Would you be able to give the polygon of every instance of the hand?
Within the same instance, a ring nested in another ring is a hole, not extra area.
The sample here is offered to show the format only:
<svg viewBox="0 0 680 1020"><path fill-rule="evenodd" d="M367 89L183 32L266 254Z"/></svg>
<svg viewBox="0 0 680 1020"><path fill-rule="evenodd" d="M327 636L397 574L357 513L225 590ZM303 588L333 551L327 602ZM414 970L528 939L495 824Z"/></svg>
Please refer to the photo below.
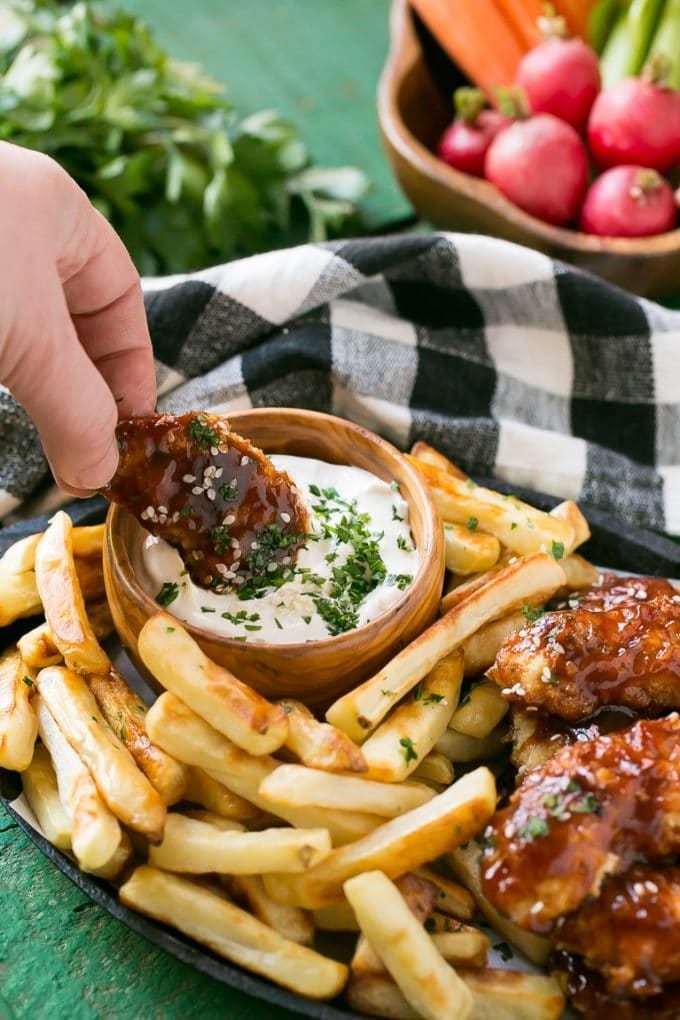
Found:
<svg viewBox="0 0 680 1020"><path fill-rule="evenodd" d="M7 143L0 143L0 379L35 421L47 457L59 486L74 495L85 495L108 482L118 462L114 431L118 418L152 412L156 399L154 364L138 274L119 237L67 173L48 157Z"/></svg>

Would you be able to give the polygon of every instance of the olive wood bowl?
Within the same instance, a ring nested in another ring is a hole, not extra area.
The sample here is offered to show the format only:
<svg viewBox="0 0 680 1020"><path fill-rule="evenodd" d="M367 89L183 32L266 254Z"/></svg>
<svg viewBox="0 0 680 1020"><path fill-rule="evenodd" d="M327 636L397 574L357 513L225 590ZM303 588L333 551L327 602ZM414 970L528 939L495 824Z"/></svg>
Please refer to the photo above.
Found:
<svg viewBox="0 0 680 1020"><path fill-rule="evenodd" d="M383 141L397 180L419 214L441 229L484 233L528 246L587 270L640 295L660 297L680 289L680 229L648 238L604 238L546 224L510 203L492 184L451 168L436 156L437 141L453 116L452 91L467 81L415 14L406 0L394 0L391 19L391 48L378 88L378 114Z"/></svg>
<svg viewBox="0 0 680 1020"><path fill-rule="evenodd" d="M430 624L436 614L444 576L444 533L436 510L419 475L396 448L364 428L333 416L310 411L284 408L241 411L228 415L231 427L269 454L293 454L363 468L388 481L396 480L409 507L411 529L421 560L412 584L392 608L368 624L347 633L314 642L290 644L244 643L183 624L209 657L269 698L294 697L316 708L323 707L372 674ZM132 516L114 504L108 511L104 557L105 584L114 624L122 642L140 672L156 689L160 687L141 662L137 649L137 637L146 620L160 609L135 578L133 565L146 533Z"/></svg>

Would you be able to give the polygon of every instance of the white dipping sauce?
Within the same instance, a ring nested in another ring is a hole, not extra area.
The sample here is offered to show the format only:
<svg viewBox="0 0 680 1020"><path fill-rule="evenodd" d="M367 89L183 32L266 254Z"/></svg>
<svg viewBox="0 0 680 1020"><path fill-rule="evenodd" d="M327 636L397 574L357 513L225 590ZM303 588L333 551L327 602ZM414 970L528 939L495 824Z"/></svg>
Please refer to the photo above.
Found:
<svg viewBox="0 0 680 1020"><path fill-rule="evenodd" d="M409 527L408 506L397 488L362 469L293 456L271 456L276 468L286 471L298 489L309 513L310 540L297 553L294 576L276 589L268 588L262 597L240 600L236 591L219 594L196 586L186 573L180 554L163 540L149 535L144 542L137 571L140 583L155 598L164 584L176 582L178 594L166 609L181 620L212 633L251 642L286 644L319 640L371 622L400 600L417 572L420 560ZM349 577L345 567L356 561L356 552L367 540L378 554L375 588L362 598L351 602L355 621L348 627L347 603L333 598L334 570L341 583ZM313 595L320 596L326 611L324 618ZM342 535L330 534L339 524ZM349 530L350 540L343 540Z"/></svg>

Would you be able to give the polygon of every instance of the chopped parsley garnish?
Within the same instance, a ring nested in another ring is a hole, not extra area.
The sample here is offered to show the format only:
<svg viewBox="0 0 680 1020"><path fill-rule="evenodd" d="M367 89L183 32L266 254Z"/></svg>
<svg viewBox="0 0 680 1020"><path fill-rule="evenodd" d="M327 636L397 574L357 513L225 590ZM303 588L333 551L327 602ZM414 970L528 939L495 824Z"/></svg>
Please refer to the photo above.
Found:
<svg viewBox="0 0 680 1020"><path fill-rule="evenodd" d="M532 842L536 839L546 836L549 832L549 827L547 822L543 819L537 816L531 816L526 823L519 828L518 834L521 839L527 842Z"/></svg>
<svg viewBox="0 0 680 1020"><path fill-rule="evenodd" d="M441 703L444 699L444 696L439 694L431 693L426 695L422 702L426 705L429 705Z"/></svg>
<svg viewBox="0 0 680 1020"><path fill-rule="evenodd" d="M426 918L423 925L425 929L429 934L435 934L437 927L436 919L431 916Z"/></svg>
<svg viewBox="0 0 680 1020"><path fill-rule="evenodd" d="M594 813L599 814L601 807L600 799L593 793L588 791L583 793L581 799L574 802L569 805L569 810L574 813L584 813L582 814Z"/></svg>
<svg viewBox="0 0 680 1020"><path fill-rule="evenodd" d="M156 602L164 608L171 604L179 595L179 585L175 582L164 582L156 597Z"/></svg>
<svg viewBox="0 0 680 1020"><path fill-rule="evenodd" d="M517 522L512 522L511 525L510 529L511 531L516 529L518 526Z"/></svg>
<svg viewBox="0 0 680 1020"><path fill-rule="evenodd" d="M303 616L303 620L306 625L309 625L311 622L312 617L310 616Z"/></svg>
<svg viewBox="0 0 680 1020"><path fill-rule="evenodd" d="M422 696L422 684L419 683L414 689L413 694L413 700L417 701L421 700Z"/></svg>
<svg viewBox="0 0 680 1020"><path fill-rule="evenodd" d="M556 560L560 560L564 557L565 549L564 543L553 540L551 550L552 555Z"/></svg>
<svg viewBox="0 0 680 1020"><path fill-rule="evenodd" d="M279 620L275 616L274 621L278 629L282 630L284 628L283 627Z"/></svg>
<svg viewBox="0 0 680 1020"><path fill-rule="evenodd" d="M27 676L25 676L22 678L25 685L29 687L33 687L34 683L32 679Z"/></svg>
<svg viewBox="0 0 680 1020"><path fill-rule="evenodd" d="M226 502L234 502L238 497L238 485L235 480L231 482L223 484L218 490L222 499Z"/></svg>
<svg viewBox="0 0 680 1020"><path fill-rule="evenodd" d="M402 737L399 742L407 765L410 761L415 761L419 758L411 738L407 737Z"/></svg>
<svg viewBox="0 0 680 1020"><path fill-rule="evenodd" d="M405 590L412 581L414 576L410 574L389 574L385 579L385 584L388 586L396 586L401 590Z"/></svg>
<svg viewBox="0 0 680 1020"><path fill-rule="evenodd" d="M479 521L477 517L471 516L467 522L467 528L469 531L473 531L477 529Z"/></svg>
<svg viewBox="0 0 680 1020"><path fill-rule="evenodd" d="M215 551L218 556L224 555L230 547L231 539L229 528L225 525L217 525L210 528L209 536Z"/></svg>
<svg viewBox="0 0 680 1020"><path fill-rule="evenodd" d="M398 514L396 505L392 504L391 508L392 518L391 516L392 521L402 522L404 518Z"/></svg>
<svg viewBox="0 0 680 1020"><path fill-rule="evenodd" d="M187 503L179 512L179 517L184 518L188 517L192 512L191 506Z"/></svg>
<svg viewBox="0 0 680 1020"><path fill-rule="evenodd" d="M545 614L543 608L537 607L532 607L527 604L522 606L522 612L527 622L531 623L535 622Z"/></svg>
<svg viewBox="0 0 680 1020"><path fill-rule="evenodd" d="M467 488L472 489L476 488L477 484L471 479L467 479L466 483L465 483Z"/></svg>
<svg viewBox="0 0 680 1020"><path fill-rule="evenodd" d="M495 848L496 844L496 838L493 834L488 836L483 835L476 837L476 841L481 850L491 849Z"/></svg>
<svg viewBox="0 0 680 1020"><path fill-rule="evenodd" d="M401 534L397 538L396 543L398 548L404 551L410 552L414 552L414 547L409 543L406 540Z"/></svg>
<svg viewBox="0 0 680 1020"><path fill-rule="evenodd" d="M258 613L248 614L247 610L240 610L236 613L224 612L221 614L222 618L235 625L256 624L260 619L260 614Z"/></svg>
<svg viewBox="0 0 680 1020"><path fill-rule="evenodd" d="M396 480L392 480L390 484L390 489L393 491L397 491L399 490L399 486Z"/></svg>
<svg viewBox="0 0 680 1020"><path fill-rule="evenodd" d="M506 962L513 958L514 954L512 948L507 942L504 941L497 944L493 945L493 949L499 953L503 962Z"/></svg>
<svg viewBox="0 0 680 1020"><path fill-rule="evenodd" d="M201 606L201 612L204 613L213 613L216 611L215 608L207 606Z"/></svg>
<svg viewBox="0 0 680 1020"><path fill-rule="evenodd" d="M188 428L189 435L196 443L200 449L204 450L212 446L219 446L222 440L219 434L208 423L206 418L202 416L198 416L189 423Z"/></svg>
<svg viewBox="0 0 680 1020"><path fill-rule="evenodd" d="M395 692L388 689L383 689L382 688L381 693L384 697L391 698L395 696Z"/></svg>
<svg viewBox="0 0 680 1020"><path fill-rule="evenodd" d="M318 486L314 484L310 484L308 488L310 493L315 496L321 498L321 491Z"/></svg>
<svg viewBox="0 0 680 1020"><path fill-rule="evenodd" d="M166 633L174 633L176 628L168 626L167 628L166 626Z"/></svg>

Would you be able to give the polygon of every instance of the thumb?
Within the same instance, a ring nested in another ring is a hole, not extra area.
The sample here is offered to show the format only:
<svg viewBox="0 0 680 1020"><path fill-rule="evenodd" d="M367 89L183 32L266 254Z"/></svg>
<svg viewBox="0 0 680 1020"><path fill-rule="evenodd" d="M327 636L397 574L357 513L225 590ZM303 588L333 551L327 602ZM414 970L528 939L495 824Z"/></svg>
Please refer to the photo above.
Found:
<svg viewBox="0 0 680 1020"><path fill-rule="evenodd" d="M42 277L40 299L34 303L32 313L21 320L19 336L13 335L6 347L7 353L12 352L8 365L3 358L1 380L32 418L39 431L44 450L58 484L73 496L87 495L108 482L117 467L118 455L114 432L118 417L116 403L110 389L80 344L58 278L49 272Z"/></svg>

